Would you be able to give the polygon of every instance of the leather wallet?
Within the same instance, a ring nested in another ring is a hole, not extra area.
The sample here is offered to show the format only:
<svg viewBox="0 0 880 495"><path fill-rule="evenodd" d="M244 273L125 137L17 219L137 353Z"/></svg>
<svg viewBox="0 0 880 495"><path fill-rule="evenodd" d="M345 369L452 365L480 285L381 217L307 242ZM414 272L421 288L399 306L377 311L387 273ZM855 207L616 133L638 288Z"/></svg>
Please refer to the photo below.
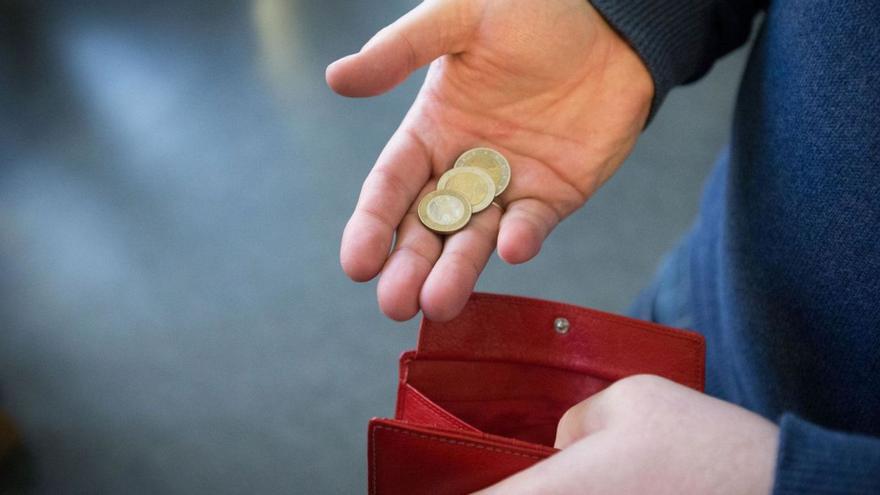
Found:
<svg viewBox="0 0 880 495"><path fill-rule="evenodd" d="M520 297L474 293L459 317L443 324L422 319L417 349L403 353L400 360L397 405L394 419L371 419L368 431L369 494L380 495L415 494L462 494L485 488L557 452L553 447L558 422L566 410L620 378L636 374L655 374L701 391L704 385L705 340L698 334L567 304Z"/></svg>

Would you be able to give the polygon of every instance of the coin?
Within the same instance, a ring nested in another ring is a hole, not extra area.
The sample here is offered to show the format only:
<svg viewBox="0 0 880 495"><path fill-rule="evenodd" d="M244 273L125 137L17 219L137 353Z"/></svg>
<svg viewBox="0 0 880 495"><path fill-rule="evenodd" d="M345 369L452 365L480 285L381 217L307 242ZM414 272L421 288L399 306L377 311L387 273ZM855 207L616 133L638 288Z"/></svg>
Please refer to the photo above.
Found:
<svg viewBox="0 0 880 495"><path fill-rule="evenodd" d="M481 211L487 207L493 200L495 196L495 183L488 173L482 169L475 167L460 167L449 170L440 177L437 187L438 190L453 190L463 194L469 199L473 214Z"/></svg>
<svg viewBox="0 0 880 495"><path fill-rule="evenodd" d="M463 194L454 190L438 190L428 193L420 202L418 208L418 214L421 221L428 228L438 233L452 233L464 227L470 221L472 210L468 198Z"/></svg>
<svg viewBox="0 0 880 495"><path fill-rule="evenodd" d="M460 155L453 166L456 168L468 166L480 168L486 171L495 183L495 196L500 195L507 187L510 181L511 171L509 164L505 157L498 152L489 148L482 147L469 150Z"/></svg>

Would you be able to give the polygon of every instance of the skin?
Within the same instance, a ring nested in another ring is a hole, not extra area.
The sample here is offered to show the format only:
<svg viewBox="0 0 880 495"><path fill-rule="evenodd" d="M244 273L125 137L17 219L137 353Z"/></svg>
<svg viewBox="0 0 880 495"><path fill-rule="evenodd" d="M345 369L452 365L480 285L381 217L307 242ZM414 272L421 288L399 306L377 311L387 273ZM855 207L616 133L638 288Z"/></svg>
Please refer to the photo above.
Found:
<svg viewBox="0 0 880 495"><path fill-rule="evenodd" d="M431 64L421 91L364 182L357 206L343 233L340 258L343 269L354 281L366 281L380 275L377 291L380 310L395 320L408 320L421 310L428 319L446 322L460 313L494 249L508 263L522 263L534 257L556 224L579 208L613 175L633 147L649 113L654 88L649 72L635 53L585 0L428 0L378 33L357 53L334 62L327 69L327 83L339 94L355 97L375 96L393 88L417 68ZM560 423L557 445L563 451L483 493L769 493L775 463L777 427L743 409L653 376L623 379L569 411ZM491 207L474 217L465 229L443 239L422 226L415 211L419 200L464 150L484 145L502 152L510 162L513 180L498 200L503 209Z"/></svg>
<svg viewBox="0 0 880 495"><path fill-rule="evenodd" d="M555 445L562 452L479 493L481 495L556 494L717 494L766 494L771 492L778 440L778 428L767 420L744 409L708 396L656 376L640 375L621 380L569 410L560 421Z"/></svg>
<svg viewBox="0 0 880 495"><path fill-rule="evenodd" d="M562 219L577 210L616 170L632 148L648 114L654 83L639 58L584 0L427 1L380 32L358 53L341 59L327 68L327 82L336 92L349 96L374 96L392 88L420 66L431 63L424 85L401 125L389 141L363 185L358 204L343 234L340 258L343 269L354 281L368 281L381 272L377 297L382 311L395 320L409 320L421 309L427 318L444 322L459 314L496 245L501 258L510 263L523 263L537 254L544 239ZM444 239L423 228L415 214L418 201L464 150L484 145L501 151L511 163L512 182L499 200L506 212L494 207L476 216L466 229Z"/></svg>

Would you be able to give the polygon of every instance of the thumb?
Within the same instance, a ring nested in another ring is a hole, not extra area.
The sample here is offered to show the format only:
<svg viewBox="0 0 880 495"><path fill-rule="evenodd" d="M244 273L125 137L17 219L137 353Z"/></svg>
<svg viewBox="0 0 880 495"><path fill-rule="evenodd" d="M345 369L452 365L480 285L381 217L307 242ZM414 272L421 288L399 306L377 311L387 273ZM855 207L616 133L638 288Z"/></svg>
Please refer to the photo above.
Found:
<svg viewBox="0 0 880 495"><path fill-rule="evenodd" d="M376 34L358 53L347 56L329 65L326 71L327 84L340 95L356 97L373 96L386 92L401 82L412 72L445 54L461 53L475 26L476 15L470 2L459 0L427 0L414 9Z"/></svg>
<svg viewBox="0 0 880 495"><path fill-rule="evenodd" d="M554 447L558 449L564 449L585 437L603 429L605 423L603 401L604 391L596 394L571 407L563 416L558 423L556 439Z"/></svg>

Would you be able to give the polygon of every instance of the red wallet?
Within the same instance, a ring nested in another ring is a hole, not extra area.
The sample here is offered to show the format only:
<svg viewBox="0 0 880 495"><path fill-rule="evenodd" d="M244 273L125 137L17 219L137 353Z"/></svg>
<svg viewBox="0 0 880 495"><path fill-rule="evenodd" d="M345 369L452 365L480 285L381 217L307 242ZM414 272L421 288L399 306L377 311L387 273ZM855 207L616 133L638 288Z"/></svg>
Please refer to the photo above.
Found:
<svg viewBox="0 0 880 495"><path fill-rule="evenodd" d="M699 334L571 305L520 297L474 293L461 315L446 324L422 320L417 349L402 354L395 419L371 419L368 432L369 493L377 495L416 494L462 494L485 488L557 452L553 447L558 422L566 410L620 378L643 373L658 375L701 391L704 385L704 340Z"/></svg>

